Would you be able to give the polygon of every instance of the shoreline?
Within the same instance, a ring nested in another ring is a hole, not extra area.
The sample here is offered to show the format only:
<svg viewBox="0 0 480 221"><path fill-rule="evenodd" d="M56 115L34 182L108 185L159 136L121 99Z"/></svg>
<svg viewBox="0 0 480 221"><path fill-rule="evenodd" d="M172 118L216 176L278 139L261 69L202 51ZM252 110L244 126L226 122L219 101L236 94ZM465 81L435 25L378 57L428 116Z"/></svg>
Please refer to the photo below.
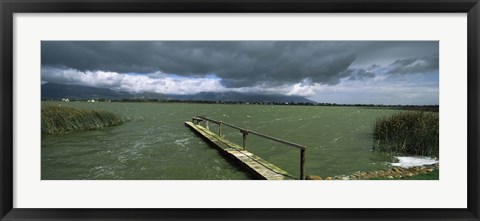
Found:
<svg viewBox="0 0 480 221"><path fill-rule="evenodd" d="M305 180L362 180L379 179L383 179L388 180L398 178L409 177L417 175L424 174L432 172L437 169L439 169L439 162L431 165L417 166L407 168L399 167L395 167L388 169L383 170L373 171L364 172L358 171L350 175L342 175L331 177L327 177L323 178L317 175L308 175Z"/></svg>

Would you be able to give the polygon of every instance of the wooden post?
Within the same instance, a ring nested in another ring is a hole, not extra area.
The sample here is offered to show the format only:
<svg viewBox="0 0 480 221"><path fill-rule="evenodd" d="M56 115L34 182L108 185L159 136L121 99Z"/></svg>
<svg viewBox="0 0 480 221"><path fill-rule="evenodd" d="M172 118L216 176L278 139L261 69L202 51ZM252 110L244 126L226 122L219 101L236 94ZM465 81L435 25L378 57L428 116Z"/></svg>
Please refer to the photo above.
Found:
<svg viewBox="0 0 480 221"><path fill-rule="evenodd" d="M222 122L219 122L218 127L219 125L218 131L218 135L221 137L222 136L221 131L222 126Z"/></svg>
<svg viewBox="0 0 480 221"><path fill-rule="evenodd" d="M209 127L208 120L204 121L206 122L206 127L209 131Z"/></svg>
<svg viewBox="0 0 480 221"><path fill-rule="evenodd" d="M241 133L242 131L243 143L243 149L246 149L246 135L249 133L246 131L242 130Z"/></svg>
<svg viewBox="0 0 480 221"><path fill-rule="evenodd" d="M303 180L305 179L305 173L304 169L305 159L305 148L301 149L300 170L300 179Z"/></svg>

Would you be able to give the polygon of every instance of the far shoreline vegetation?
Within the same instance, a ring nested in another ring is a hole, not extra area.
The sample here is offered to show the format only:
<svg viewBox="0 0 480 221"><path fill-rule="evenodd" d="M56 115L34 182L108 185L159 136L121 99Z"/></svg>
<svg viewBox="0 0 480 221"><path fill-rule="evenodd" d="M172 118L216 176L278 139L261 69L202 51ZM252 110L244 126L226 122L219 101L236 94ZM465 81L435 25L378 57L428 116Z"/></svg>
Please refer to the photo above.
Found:
<svg viewBox="0 0 480 221"><path fill-rule="evenodd" d="M42 98L41 101L85 102L134 102L141 103L145 102L158 103L190 103L213 104L236 104L259 105L283 105L306 106L330 106L353 107L379 108L406 110L428 111L431 112L439 112L439 105L421 105L399 104L392 105L382 104L343 104L339 103L307 102L271 102L267 101L263 102L236 101L204 100L189 100L167 99L130 99L132 98L114 99L97 98L89 99L70 99L66 98L62 99L58 99Z"/></svg>
<svg viewBox="0 0 480 221"><path fill-rule="evenodd" d="M61 134L67 133L75 131L80 131L100 129L106 127L119 125L125 122L125 118L115 113L106 111L96 110L91 110L61 106L46 105L41 107L41 131L42 135Z"/></svg>

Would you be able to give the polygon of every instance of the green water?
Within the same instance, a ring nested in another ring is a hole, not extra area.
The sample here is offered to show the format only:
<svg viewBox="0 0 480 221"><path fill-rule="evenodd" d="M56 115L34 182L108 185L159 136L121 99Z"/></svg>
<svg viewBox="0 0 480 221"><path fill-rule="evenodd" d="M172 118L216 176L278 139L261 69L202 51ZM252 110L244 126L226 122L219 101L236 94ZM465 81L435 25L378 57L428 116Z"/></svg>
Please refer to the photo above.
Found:
<svg viewBox="0 0 480 221"><path fill-rule="evenodd" d="M129 118L129 121L119 126L93 131L78 132L67 134L42 136L41 148L42 166L41 176L43 180L58 179L134 179L145 180L160 179L173 180L252 179L249 175L237 167L183 124L195 115L203 115L242 127L307 146L305 167L306 175L332 176L352 173L356 171L369 171L387 168L393 160L393 155L372 151L372 128L377 117L394 114L398 110L357 107L290 106L256 105L190 104L182 103L86 103L42 102L42 105L61 105L84 108L113 111ZM299 150L248 134L247 139L247 149L294 175L299 176ZM224 128L225 137L241 145L241 135L237 130ZM216 125L210 124L210 130L217 131Z"/></svg>

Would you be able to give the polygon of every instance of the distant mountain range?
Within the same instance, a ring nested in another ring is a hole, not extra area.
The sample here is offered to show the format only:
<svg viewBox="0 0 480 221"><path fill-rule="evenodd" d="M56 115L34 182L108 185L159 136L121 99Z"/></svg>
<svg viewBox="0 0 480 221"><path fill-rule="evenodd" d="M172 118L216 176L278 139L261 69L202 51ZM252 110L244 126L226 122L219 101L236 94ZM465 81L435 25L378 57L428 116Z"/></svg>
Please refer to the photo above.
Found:
<svg viewBox="0 0 480 221"><path fill-rule="evenodd" d="M235 92L203 92L192 95L167 95L170 99L187 100L217 101L231 101L238 102L242 101L247 102L270 102L283 103L287 102L300 103L316 103L312 101L300 96L295 96L264 94L247 94Z"/></svg>
<svg viewBox="0 0 480 221"><path fill-rule="evenodd" d="M46 83L41 85L41 99L51 99L58 100L63 98L76 99L91 99L95 98L97 99L101 98L108 99L119 99L133 96L132 94L124 92L119 92L109 89L75 85L71 85L52 83Z"/></svg>
<svg viewBox="0 0 480 221"><path fill-rule="evenodd" d="M106 88L99 88L86 86L72 85L53 83L46 83L41 85L41 99L48 99L59 100L63 98L84 100L89 99L108 99L112 100L129 99L146 99L169 100L184 100L207 101L220 101L243 102L268 102L283 103L287 102L300 103L316 103L301 96L291 96L276 94L250 94L234 92L203 92L191 95L183 95L165 94L149 92L137 93L132 93L121 91L117 91Z"/></svg>

